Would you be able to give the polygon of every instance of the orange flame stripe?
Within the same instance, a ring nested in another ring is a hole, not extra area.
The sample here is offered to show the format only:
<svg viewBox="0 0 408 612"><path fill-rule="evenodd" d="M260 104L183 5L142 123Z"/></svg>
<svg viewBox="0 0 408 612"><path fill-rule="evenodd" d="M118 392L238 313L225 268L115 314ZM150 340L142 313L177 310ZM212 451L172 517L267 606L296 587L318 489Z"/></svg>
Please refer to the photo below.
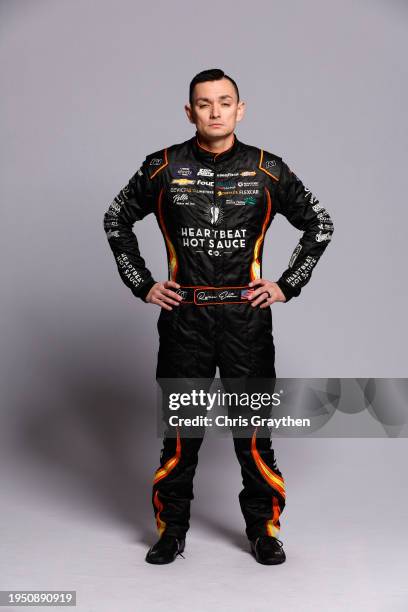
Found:
<svg viewBox="0 0 408 612"><path fill-rule="evenodd" d="M277 537L279 533L280 529L279 516L280 518L280 508L277 497L273 496L272 500L273 512L272 519L270 519L266 522L266 526L267 532L269 536Z"/></svg>
<svg viewBox="0 0 408 612"><path fill-rule="evenodd" d="M270 217L272 205L271 198L269 190L265 188L267 199L267 208L261 232L255 244L254 251L253 259L250 270L250 277L251 281L255 280L260 278L260 269L259 254L261 246L263 242L266 230Z"/></svg>
<svg viewBox="0 0 408 612"><path fill-rule="evenodd" d="M176 279L178 268L178 262L176 252L174 246L169 238L167 230L164 221L162 209L162 199L164 190L162 188L159 195L158 204L158 208L159 220L160 224L165 240L169 256L169 264L170 280L176 281Z"/></svg>
<svg viewBox="0 0 408 612"><path fill-rule="evenodd" d="M156 470L153 485L154 485L169 474L172 471L179 461L181 456L181 443L179 430L177 428L177 434L176 451L175 455L168 460L163 466ZM163 504L159 498L159 490L156 490L154 497L154 505L157 509L156 518L156 522L158 530L160 537L164 531L166 527L166 523L162 520L160 514L164 508Z"/></svg>
<svg viewBox="0 0 408 612"><path fill-rule="evenodd" d="M161 467L155 472L154 480L153 484L155 484L163 478L165 477L172 471L179 461L181 456L181 443L179 430L177 430L176 454L172 457Z"/></svg>
<svg viewBox="0 0 408 612"><path fill-rule="evenodd" d="M259 169L268 175L273 179L276 181L280 180L279 179L264 168L263 169L262 164L264 153L264 152L261 148L260 160L258 165Z"/></svg>
<svg viewBox="0 0 408 612"><path fill-rule="evenodd" d="M165 148L164 151L164 163L160 166L150 175L150 179L151 179L168 165L167 150L167 148Z"/></svg>
<svg viewBox="0 0 408 612"><path fill-rule="evenodd" d="M271 487L277 490L282 496L284 498L286 497L284 480L273 471L262 459L256 446L256 429L252 437L251 448L251 452L255 462L261 474Z"/></svg>
<svg viewBox="0 0 408 612"><path fill-rule="evenodd" d="M166 523L160 518L160 513L163 509L163 505L158 496L160 491L156 490L154 497L154 504L157 510L156 518L156 522L160 537L164 531L166 527Z"/></svg>

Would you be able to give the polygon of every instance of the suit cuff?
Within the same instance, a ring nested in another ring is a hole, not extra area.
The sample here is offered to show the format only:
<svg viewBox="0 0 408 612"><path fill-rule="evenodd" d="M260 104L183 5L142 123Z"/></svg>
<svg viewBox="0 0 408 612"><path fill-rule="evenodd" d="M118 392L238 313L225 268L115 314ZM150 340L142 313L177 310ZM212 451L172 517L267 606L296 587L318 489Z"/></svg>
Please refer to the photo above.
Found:
<svg viewBox="0 0 408 612"><path fill-rule="evenodd" d="M293 297L297 297L300 293L300 288L294 288L283 280L279 279L277 282L277 284L283 293L286 299L286 303L292 299Z"/></svg>
<svg viewBox="0 0 408 612"><path fill-rule="evenodd" d="M133 291L134 295L146 302L146 298L150 290L154 285L156 282L151 276L143 285L136 290Z"/></svg>

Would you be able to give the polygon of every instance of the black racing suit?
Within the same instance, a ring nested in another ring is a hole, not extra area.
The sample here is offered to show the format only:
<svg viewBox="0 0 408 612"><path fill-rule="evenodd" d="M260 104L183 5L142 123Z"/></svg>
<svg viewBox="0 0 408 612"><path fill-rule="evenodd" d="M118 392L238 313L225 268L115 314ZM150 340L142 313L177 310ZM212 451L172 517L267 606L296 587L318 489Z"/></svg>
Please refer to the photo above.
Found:
<svg viewBox="0 0 408 612"><path fill-rule="evenodd" d="M221 379L275 379L271 308L252 307L247 300L250 281L262 277L262 254L265 234L276 213L282 214L303 233L286 269L277 282L288 301L299 294L331 238L333 225L328 213L279 156L239 141L235 134L232 147L216 155L200 145L196 134L190 139L147 156L142 165L116 197L104 216L104 227L122 279L135 296L144 299L155 282L140 253L132 225L150 213L155 214L166 245L170 279L179 282L183 303L169 311L162 308L158 323L160 339L156 378L213 378L218 365ZM246 523L246 533L251 540L260 535L276 535L279 531L279 517L285 505L285 487L268 437L258 437L256 427L250 437L234 437L235 450L241 466L244 487L240 494L240 504ZM165 434L159 467L155 474L153 489L153 505L159 532L183 537L189 526L190 502L193 497L193 480L203 435L196 437L183 437L178 431L176 437Z"/></svg>

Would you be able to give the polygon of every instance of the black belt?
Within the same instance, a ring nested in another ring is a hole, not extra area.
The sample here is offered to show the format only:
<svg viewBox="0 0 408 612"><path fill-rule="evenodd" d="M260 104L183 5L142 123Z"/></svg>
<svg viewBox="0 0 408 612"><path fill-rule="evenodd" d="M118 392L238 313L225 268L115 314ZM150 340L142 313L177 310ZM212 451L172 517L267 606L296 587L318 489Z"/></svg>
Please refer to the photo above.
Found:
<svg viewBox="0 0 408 612"><path fill-rule="evenodd" d="M255 290L248 286L222 287L198 286L182 286L178 289L174 291L183 297L182 303L191 303L200 306L204 306L214 304L228 304L247 303L249 295Z"/></svg>

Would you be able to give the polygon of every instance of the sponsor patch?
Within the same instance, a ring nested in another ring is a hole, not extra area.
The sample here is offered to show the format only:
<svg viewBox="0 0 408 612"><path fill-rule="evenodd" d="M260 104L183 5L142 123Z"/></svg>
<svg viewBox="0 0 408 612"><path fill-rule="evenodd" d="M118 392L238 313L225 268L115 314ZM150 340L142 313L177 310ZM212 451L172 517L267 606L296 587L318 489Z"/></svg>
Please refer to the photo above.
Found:
<svg viewBox="0 0 408 612"><path fill-rule="evenodd" d="M210 169L206 168L199 168L197 173L197 177L212 177L214 176L214 172Z"/></svg>
<svg viewBox="0 0 408 612"><path fill-rule="evenodd" d="M216 186L217 189L227 190L229 189L233 189L236 187L236 183L235 181L227 180L220 180L222 181L217 181Z"/></svg>
<svg viewBox="0 0 408 612"><path fill-rule="evenodd" d="M300 244L298 244L294 250L290 259L289 264L289 268L292 268L298 256L302 249L302 245Z"/></svg>
<svg viewBox="0 0 408 612"><path fill-rule="evenodd" d="M238 186L236 187L257 187L259 183L258 181L249 181L251 182L245 181L237 181L236 185Z"/></svg>
<svg viewBox="0 0 408 612"><path fill-rule="evenodd" d="M197 167L193 164L187 162L185 163L170 163L169 168L171 176L175 178L184 178L195 179L197 175Z"/></svg>
<svg viewBox="0 0 408 612"><path fill-rule="evenodd" d="M193 180L185 178L180 178L178 179L172 179L172 184L185 185L191 185L195 184L195 180Z"/></svg>

